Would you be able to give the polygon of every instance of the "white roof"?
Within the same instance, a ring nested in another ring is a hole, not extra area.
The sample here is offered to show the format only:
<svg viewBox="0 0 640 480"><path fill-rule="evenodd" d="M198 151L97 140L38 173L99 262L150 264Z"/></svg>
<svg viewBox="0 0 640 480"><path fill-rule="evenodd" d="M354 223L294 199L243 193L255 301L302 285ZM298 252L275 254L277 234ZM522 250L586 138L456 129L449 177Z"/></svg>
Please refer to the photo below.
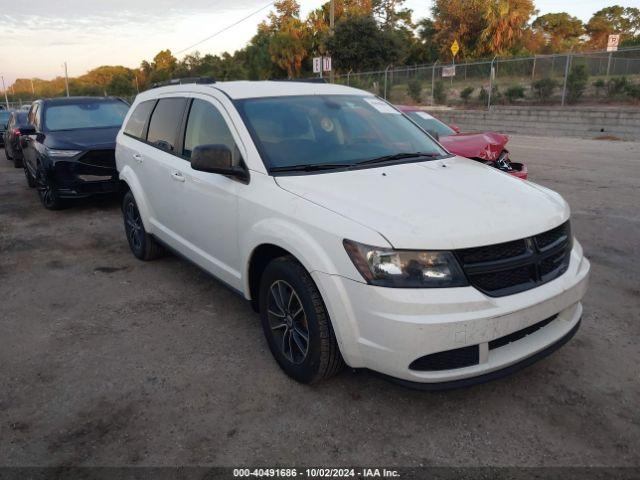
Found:
<svg viewBox="0 0 640 480"><path fill-rule="evenodd" d="M288 81L230 81L226 82L218 82L211 84L185 84L160 87L148 90L141 94L141 99L148 98L154 98L159 94L166 94L178 91L198 91L205 92L212 88L222 91L232 99L304 95L352 95L373 96L369 92L337 84Z"/></svg>
<svg viewBox="0 0 640 480"><path fill-rule="evenodd" d="M212 84L211 86L219 89L234 99L281 96L302 95L325 95L329 94L340 95L371 95L371 93L338 84L289 81L230 81Z"/></svg>

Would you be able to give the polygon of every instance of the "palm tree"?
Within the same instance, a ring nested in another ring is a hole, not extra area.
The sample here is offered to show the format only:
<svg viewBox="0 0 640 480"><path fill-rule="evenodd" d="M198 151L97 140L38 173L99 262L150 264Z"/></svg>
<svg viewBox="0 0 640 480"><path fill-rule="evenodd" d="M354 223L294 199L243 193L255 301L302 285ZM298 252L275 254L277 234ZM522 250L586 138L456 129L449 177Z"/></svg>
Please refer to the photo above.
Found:
<svg viewBox="0 0 640 480"><path fill-rule="evenodd" d="M481 37L481 41L484 50L491 54L498 55L503 54L515 46L522 37L524 32L528 28L527 24L531 16L535 10L532 0L489 0L484 16L486 26L482 32Z"/></svg>

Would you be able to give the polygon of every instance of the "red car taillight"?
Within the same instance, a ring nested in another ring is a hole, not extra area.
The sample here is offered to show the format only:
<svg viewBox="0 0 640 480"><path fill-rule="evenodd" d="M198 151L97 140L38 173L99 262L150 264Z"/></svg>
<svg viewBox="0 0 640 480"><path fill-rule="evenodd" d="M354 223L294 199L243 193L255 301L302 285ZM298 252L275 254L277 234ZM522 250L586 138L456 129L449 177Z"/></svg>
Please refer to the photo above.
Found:
<svg viewBox="0 0 640 480"><path fill-rule="evenodd" d="M18 128L14 128L12 132L14 136L20 136L21 134L19 129Z"/></svg>

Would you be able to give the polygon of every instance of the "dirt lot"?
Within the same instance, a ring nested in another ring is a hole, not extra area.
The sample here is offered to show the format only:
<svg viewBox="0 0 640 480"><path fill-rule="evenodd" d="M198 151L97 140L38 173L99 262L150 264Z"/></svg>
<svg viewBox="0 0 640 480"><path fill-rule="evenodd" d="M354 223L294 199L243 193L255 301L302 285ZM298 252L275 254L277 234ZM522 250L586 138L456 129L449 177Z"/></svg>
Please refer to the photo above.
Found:
<svg viewBox="0 0 640 480"><path fill-rule="evenodd" d="M369 373L348 371L328 383L312 387L299 385L282 374L268 352L258 320L246 302L182 259L171 257L148 263L139 262L129 253L118 207L114 201L83 202L59 213L42 210L34 191L27 188L22 172L0 157L0 465L160 465L197 464L246 466L347 464L413 466L422 465L639 466L640 458L640 143L513 137L512 157L528 163L532 179L561 192L572 206L574 230L592 262L593 270L581 331L566 346L547 359L511 377L469 389L439 393L416 392L391 384Z"/></svg>

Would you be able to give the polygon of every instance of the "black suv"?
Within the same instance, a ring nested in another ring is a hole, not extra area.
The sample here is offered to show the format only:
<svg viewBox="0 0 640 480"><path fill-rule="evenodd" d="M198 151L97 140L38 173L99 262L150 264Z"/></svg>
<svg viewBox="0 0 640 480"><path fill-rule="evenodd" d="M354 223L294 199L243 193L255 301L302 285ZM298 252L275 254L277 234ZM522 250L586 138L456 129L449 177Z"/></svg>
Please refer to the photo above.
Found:
<svg viewBox="0 0 640 480"><path fill-rule="evenodd" d="M91 195L116 192L118 188L118 176L115 165L115 139L129 107L123 100L111 97L66 97L38 100L33 103L28 115L28 125L21 128L24 170L29 187L36 187L43 206L48 209L60 209L63 205L64 199L86 197Z"/></svg>

